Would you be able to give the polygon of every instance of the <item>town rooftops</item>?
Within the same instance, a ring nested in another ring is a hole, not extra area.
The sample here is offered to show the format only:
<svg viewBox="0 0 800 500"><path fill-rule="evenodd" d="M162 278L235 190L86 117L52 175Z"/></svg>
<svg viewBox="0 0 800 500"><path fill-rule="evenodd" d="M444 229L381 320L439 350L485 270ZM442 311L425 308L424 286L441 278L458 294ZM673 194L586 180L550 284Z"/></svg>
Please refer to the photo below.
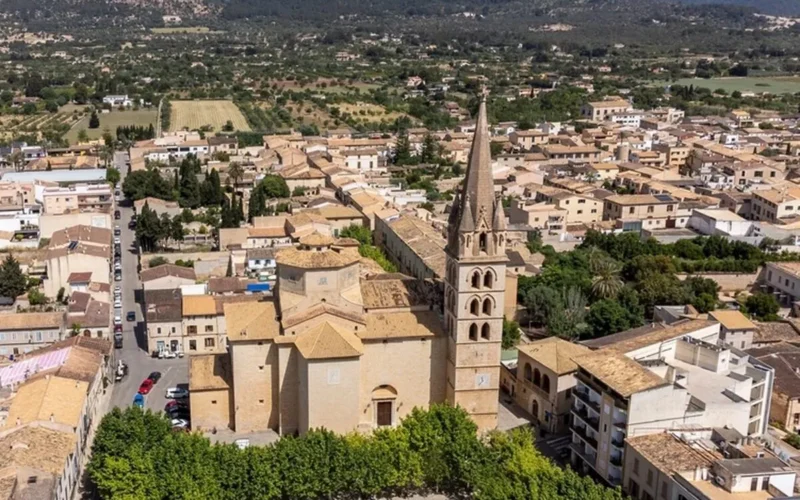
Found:
<svg viewBox="0 0 800 500"><path fill-rule="evenodd" d="M607 197L605 200L616 204L626 206L660 204L673 204L679 202L668 195L659 195L639 194L637 195L616 195Z"/></svg>
<svg viewBox="0 0 800 500"><path fill-rule="evenodd" d="M213 296L205 295L198 295L196 296L186 296L182 298L182 316L214 316L217 314L216 303Z"/></svg>
<svg viewBox="0 0 800 500"><path fill-rule="evenodd" d="M311 269L336 268L345 267L359 262L359 257L357 253L353 252L340 252L333 250L319 251L296 249L298 248L286 248L277 253L276 260L279 265L285 265L295 267Z"/></svg>
<svg viewBox="0 0 800 500"><path fill-rule="evenodd" d="M42 470L51 474L58 475L62 473L67 457L75 450L76 440L76 434L57 431L40 426L26 426L0 437L0 463L4 466L12 466Z"/></svg>
<svg viewBox="0 0 800 500"><path fill-rule="evenodd" d="M773 392L783 396L788 399L800 398L800 363L800 347L794 344L787 342L777 342L764 347L750 349L746 352L760 361L772 367L775 371Z"/></svg>
<svg viewBox="0 0 800 500"><path fill-rule="evenodd" d="M719 322L726 330L755 330L756 326L738 310L717 310L709 312L709 317Z"/></svg>
<svg viewBox="0 0 800 500"><path fill-rule="evenodd" d="M75 272L71 273L68 277L67 282L71 284L82 283L86 283L90 282L93 273L91 272Z"/></svg>
<svg viewBox="0 0 800 500"><path fill-rule="evenodd" d="M209 355L199 355L190 357L190 382L189 387L190 391L215 390L226 390L230 388L231 380L231 374L230 359L227 354L211 354Z"/></svg>
<svg viewBox="0 0 800 500"><path fill-rule="evenodd" d="M536 341L529 344L520 344L519 350L558 375L562 375L576 371L578 367L573 358L586 354L591 352L589 348L582 345L569 342L557 337L551 337Z"/></svg>
<svg viewBox="0 0 800 500"><path fill-rule="evenodd" d="M679 473L687 471L693 471L697 468L708 468L713 464L711 458L722 458L721 454L717 456L710 450L696 450L669 432L632 437L626 440L627 444L663 473L670 476L674 473Z"/></svg>
<svg viewBox="0 0 800 500"><path fill-rule="evenodd" d="M627 108L631 106L629 102L621 99L617 100L607 100L603 101L589 102L588 105L594 108L616 108L620 107Z"/></svg>
<svg viewBox="0 0 800 500"><path fill-rule="evenodd" d="M433 298L438 295L435 285L429 281L421 281L405 276L393 279L376 279L382 276L378 274L375 279L361 280L361 287L362 302L365 310L392 308L404 308L416 306L426 306L432 303Z"/></svg>
<svg viewBox="0 0 800 500"><path fill-rule="evenodd" d="M66 425L75 428L80 424L80 417L89 386L87 382L49 375L44 375L37 378L30 380L19 387L9 409L6 427L12 427L38 421L50 421Z"/></svg>
<svg viewBox="0 0 800 500"><path fill-rule="evenodd" d="M179 289L168 289L166 290L145 290L144 295L144 300L146 308L146 318L148 322L179 322L182 316L181 293Z"/></svg>
<svg viewBox="0 0 800 500"><path fill-rule="evenodd" d="M745 221L747 220L732 211L725 209L696 209L695 212L710 218L720 221L725 221L736 222Z"/></svg>
<svg viewBox="0 0 800 500"><path fill-rule="evenodd" d="M229 343L257 340L271 340L280 334L280 325L277 320L277 315L275 305L272 301L260 301L258 302L231 303L223 305L227 328Z"/></svg>
<svg viewBox="0 0 800 500"><path fill-rule="evenodd" d="M770 474L794 473L794 470L778 458L765 457L763 458L725 459L717 461L717 466L728 471L733 475L747 475Z"/></svg>
<svg viewBox="0 0 800 500"><path fill-rule="evenodd" d="M0 331L15 330L44 329L59 329L63 327L64 323L64 314L60 312L46 312L40 313L28 313L0 314Z"/></svg>
<svg viewBox="0 0 800 500"><path fill-rule="evenodd" d="M636 393L667 385L668 382L633 360L620 353L605 349L577 357L573 359L576 364L623 397L627 398Z"/></svg>
<svg viewBox="0 0 800 500"><path fill-rule="evenodd" d="M143 283L149 282L161 278L170 276L195 281L196 279L196 275L194 269L172 264L163 264L152 268L145 269L140 272L140 278Z"/></svg>
<svg viewBox="0 0 800 500"><path fill-rule="evenodd" d="M77 225L61 230L53 232L49 245L50 249L68 245L72 242L83 242L110 246L112 241L112 233L110 229L96 227L83 225Z"/></svg>
<svg viewBox="0 0 800 500"><path fill-rule="evenodd" d="M756 328L753 337L754 343L774 343L782 341L800 341L800 334L796 320L786 320L775 322L755 322Z"/></svg>
<svg viewBox="0 0 800 500"><path fill-rule="evenodd" d="M586 346L593 348L604 348L622 353L627 353L656 343L661 342L684 335L689 333L718 324L712 320L700 320L686 319L667 325L654 323L603 337L582 342Z"/></svg>
<svg viewBox="0 0 800 500"><path fill-rule="evenodd" d="M233 277L213 277L208 279L208 291L214 294L244 292L247 288L248 280L243 278Z"/></svg>

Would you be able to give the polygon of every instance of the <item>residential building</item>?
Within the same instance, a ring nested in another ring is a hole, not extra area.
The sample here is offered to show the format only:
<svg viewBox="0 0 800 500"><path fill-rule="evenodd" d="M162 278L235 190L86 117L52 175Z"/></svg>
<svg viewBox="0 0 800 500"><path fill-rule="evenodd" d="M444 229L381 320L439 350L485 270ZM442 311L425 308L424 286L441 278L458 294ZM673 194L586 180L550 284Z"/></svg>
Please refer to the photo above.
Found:
<svg viewBox="0 0 800 500"><path fill-rule="evenodd" d="M783 306L790 306L800 299L800 263L794 262L767 262L760 272L757 282L763 291L774 295Z"/></svg>
<svg viewBox="0 0 800 500"><path fill-rule="evenodd" d="M182 307L181 328L184 340L184 351L191 355L224 352L226 344L225 339L225 331L221 316L217 314L217 305L214 297L207 295L198 295L182 297Z"/></svg>
<svg viewBox="0 0 800 500"><path fill-rule="evenodd" d="M181 291L177 289L153 289L144 291L145 321L147 336L148 353L156 353L166 350L173 352L183 352L183 339Z"/></svg>
<svg viewBox="0 0 800 500"><path fill-rule="evenodd" d="M0 355L6 356L23 354L41 348L58 341L62 340L65 330L65 316L63 312L44 312L40 313L12 313L0 314Z"/></svg>
<svg viewBox="0 0 800 500"><path fill-rule="evenodd" d="M709 312L709 318L715 320L720 323L720 340L723 344L743 350L752 348L754 332L757 326L738 310L717 310Z"/></svg>
<svg viewBox="0 0 800 500"><path fill-rule="evenodd" d="M586 224L590 225L603 220L603 215L604 201L587 196L579 195L567 190L542 186L536 190L535 201L539 203L552 204L557 208L566 212L566 224Z"/></svg>
<svg viewBox="0 0 800 500"><path fill-rule="evenodd" d="M572 393L576 384L575 373L578 368L573 358L590 352L589 348L555 337L551 337L525 344L520 344L516 362L510 366L504 365L501 374L501 387L504 392L510 395L519 406L527 411L533 418L533 422L541 429L558 434L569 431L570 413L573 405Z"/></svg>
<svg viewBox="0 0 800 500"><path fill-rule="evenodd" d="M555 144L540 146L541 151L550 162L567 163L571 160L579 160L591 163L600 161L601 151L593 146L574 146Z"/></svg>
<svg viewBox="0 0 800 500"><path fill-rule="evenodd" d="M623 487L633 499L700 499L717 500L789 498L793 495L796 472L763 446L751 444L739 434L726 429L703 429L665 432L628 438L626 442Z"/></svg>
<svg viewBox="0 0 800 500"><path fill-rule="evenodd" d="M377 150L373 149L355 149L342 152L345 159L346 168L357 170L363 173L385 173L387 170L385 164L383 166L379 161L379 155Z"/></svg>
<svg viewBox="0 0 800 500"><path fill-rule="evenodd" d="M611 99L603 101L591 102L584 105L581 110L581 115L593 121L601 121L609 119L612 115L625 113L631 109L631 106L629 102L622 99Z"/></svg>
<svg viewBox="0 0 800 500"><path fill-rule="evenodd" d="M781 223L784 218L790 218L800 216L800 187L796 188L790 188L780 187L771 189L757 190L752 190L752 202L751 215L753 220L770 222L775 223Z"/></svg>
<svg viewBox="0 0 800 500"><path fill-rule="evenodd" d="M509 212L509 220L511 224L525 224L532 228L545 230L551 233L558 233L564 231L566 227L568 215L568 211L557 207L555 204L539 203L532 200L518 200L513 201L512 205Z"/></svg>
<svg viewBox="0 0 800 500"><path fill-rule="evenodd" d="M246 268L248 273L260 275L265 272L267 275L274 274L276 267L275 250L270 248L259 248L255 249L248 249L246 255Z"/></svg>
<svg viewBox="0 0 800 500"><path fill-rule="evenodd" d="M665 156L666 162L666 166L673 168L680 168L686 166L691 150L690 146L680 145L673 145L664 143L653 144L653 151L657 152Z"/></svg>
<svg viewBox="0 0 800 500"><path fill-rule="evenodd" d="M772 391L771 403L769 416L771 421L780 423L787 431L800 432L800 346L790 342L797 339L797 331L789 327L792 332L791 336L786 338L790 341L778 341L748 350L748 354L753 356L763 363L773 368L775 372L775 378Z"/></svg>
<svg viewBox="0 0 800 500"><path fill-rule="evenodd" d="M539 130L514 130L509 136L510 142L517 147L526 150L531 150L535 146L540 146L548 143L548 134Z"/></svg>
<svg viewBox="0 0 800 500"><path fill-rule="evenodd" d="M55 215L82 212L107 211L113 204L113 195L111 189L108 185L85 185L79 184L69 187L45 187L41 194L41 199L44 213Z"/></svg>
<svg viewBox="0 0 800 500"><path fill-rule="evenodd" d="M622 484L622 468L625 463L625 439L694 425L707 428L716 427L733 429L744 436L759 436L767 430L774 370L743 351L727 345L721 340L719 322L704 320L682 320L668 325L654 324L585 342L589 347L601 349L574 359L578 366L576 387L573 392L572 463L580 470L592 473L612 484Z"/></svg>
<svg viewBox="0 0 800 500"><path fill-rule="evenodd" d="M190 285L195 283L197 278L194 269L172 264L163 264L152 268L144 269L140 272L140 280L144 291L159 290L173 290L179 288L184 285Z"/></svg>
<svg viewBox="0 0 800 500"><path fill-rule="evenodd" d="M677 218L678 202L669 195L615 195L605 198L603 219L616 221L617 228L623 229L623 231L640 231L644 229L654 229L676 227L684 227L686 223L679 225Z"/></svg>
<svg viewBox="0 0 800 500"><path fill-rule="evenodd" d="M689 219L688 226L693 229L704 235L722 235L736 237L752 236L753 227L753 223L745 219L739 215L727 209L694 209Z"/></svg>
<svg viewBox="0 0 800 500"><path fill-rule="evenodd" d="M111 254L112 234L110 229L82 225L70 227L60 231L54 232L48 245L45 260L47 275L43 282L45 294L53 299L61 288L68 290L70 286L69 277L74 273L91 273L91 282L106 285L110 284Z"/></svg>

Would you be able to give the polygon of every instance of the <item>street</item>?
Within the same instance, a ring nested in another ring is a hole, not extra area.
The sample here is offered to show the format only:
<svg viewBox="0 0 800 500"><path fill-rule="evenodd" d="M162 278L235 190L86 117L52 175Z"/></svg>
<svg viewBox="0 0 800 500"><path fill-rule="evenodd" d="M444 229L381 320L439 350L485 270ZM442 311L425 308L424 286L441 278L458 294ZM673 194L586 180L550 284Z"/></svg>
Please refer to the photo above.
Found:
<svg viewBox="0 0 800 500"><path fill-rule="evenodd" d="M113 282L113 286L121 285L122 295L122 309L119 313L123 323L123 349L117 349L117 360L123 360L129 367L128 375L121 381L114 383L110 408L117 406L123 408L131 405L141 383L152 371L161 371L162 377L145 398L145 408L155 411L163 410L166 400L163 394L167 388L180 385L188 388L188 358L179 358L168 360L152 358L147 351L145 317L141 302L141 287L137 270L137 256L135 252L135 231L130 229L128 225L134 212L133 204L119 198L117 208L121 213L121 219L113 221L121 228L122 267L122 282ZM115 166L121 173L120 187L127 174L127 153L116 152L114 160ZM126 315L130 310L136 313L136 322L126 321Z"/></svg>

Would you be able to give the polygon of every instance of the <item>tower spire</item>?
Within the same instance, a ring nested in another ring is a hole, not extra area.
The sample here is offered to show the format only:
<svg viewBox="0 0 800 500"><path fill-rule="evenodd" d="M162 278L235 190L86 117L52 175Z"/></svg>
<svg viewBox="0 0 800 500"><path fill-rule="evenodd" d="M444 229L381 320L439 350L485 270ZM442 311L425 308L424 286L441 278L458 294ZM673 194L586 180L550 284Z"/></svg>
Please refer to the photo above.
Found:
<svg viewBox="0 0 800 500"><path fill-rule="evenodd" d="M491 227L494 219L494 190L491 166L490 141L486 108L486 98L487 92L485 88L481 95L474 136L470 152L465 183L463 189L462 204L469 203L469 209L459 210L460 218L472 216L471 224L460 221L459 228L469 227L473 230L480 227L482 220L487 227Z"/></svg>

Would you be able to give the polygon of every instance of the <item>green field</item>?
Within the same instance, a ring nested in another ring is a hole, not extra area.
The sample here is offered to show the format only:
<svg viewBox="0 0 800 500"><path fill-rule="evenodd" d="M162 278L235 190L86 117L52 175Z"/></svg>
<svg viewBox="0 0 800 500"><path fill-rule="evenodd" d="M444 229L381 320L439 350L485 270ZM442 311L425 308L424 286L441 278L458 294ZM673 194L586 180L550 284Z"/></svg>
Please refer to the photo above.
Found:
<svg viewBox="0 0 800 500"><path fill-rule="evenodd" d="M690 78L680 79L674 83L687 86L691 85L708 88L712 90L723 89L728 92L738 91L742 92L749 91L757 93L768 92L772 94L779 94L800 92L800 77L727 77L710 79Z"/></svg>
<svg viewBox="0 0 800 500"><path fill-rule="evenodd" d="M99 113L100 125L97 129L89 129L90 113L85 116L70 129L66 135L66 139L72 144L77 143L78 134L81 129L85 129L90 139L100 138L107 128L114 135L118 126L135 125L146 126L150 124L155 125L157 110L156 108L146 110L144 109L133 111L122 111L114 110L108 113Z"/></svg>

